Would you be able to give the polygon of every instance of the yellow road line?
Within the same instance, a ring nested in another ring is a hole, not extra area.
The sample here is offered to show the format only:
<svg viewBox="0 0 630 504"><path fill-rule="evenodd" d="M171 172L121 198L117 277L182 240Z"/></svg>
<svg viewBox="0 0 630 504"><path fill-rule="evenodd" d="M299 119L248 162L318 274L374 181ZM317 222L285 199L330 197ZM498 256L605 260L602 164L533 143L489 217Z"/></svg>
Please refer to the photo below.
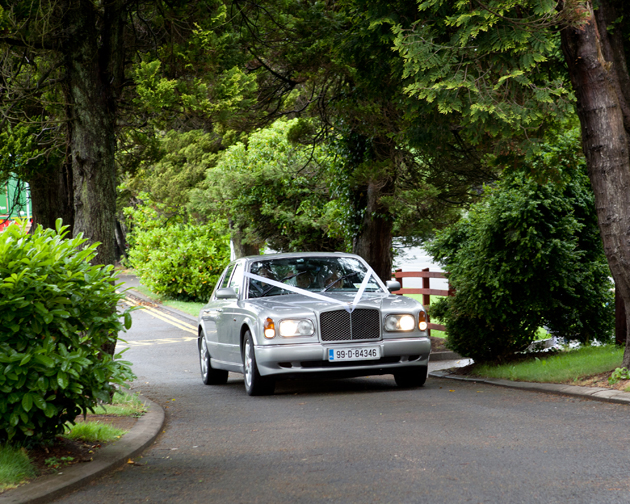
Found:
<svg viewBox="0 0 630 504"><path fill-rule="evenodd" d="M197 337L188 336L190 337L176 338L167 338L148 340L137 340L127 341L126 343L120 342L120 347L143 346L148 346L162 344L173 344L185 342L196 341Z"/></svg>

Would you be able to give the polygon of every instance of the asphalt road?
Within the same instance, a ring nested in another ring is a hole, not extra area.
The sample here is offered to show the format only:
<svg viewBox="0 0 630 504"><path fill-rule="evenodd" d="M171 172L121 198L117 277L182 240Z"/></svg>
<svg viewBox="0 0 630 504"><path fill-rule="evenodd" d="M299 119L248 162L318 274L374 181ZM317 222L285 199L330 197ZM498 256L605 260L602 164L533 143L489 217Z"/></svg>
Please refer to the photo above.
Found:
<svg viewBox="0 0 630 504"><path fill-rule="evenodd" d="M194 328L182 320L176 327L166 317L144 311L134 313L134 326L126 336L130 347L126 355L138 376L133 388L166 408L166 427L154 446L132 464L56 502L67 503L105 502L200 503L446 503L630 503L630 410L625 406L432 378L419 390L399 390L390 376L336 380L279 382L275 396L258 398L246 396L241 375L231 374L227 386L204 386L200 380Z"/></svg>

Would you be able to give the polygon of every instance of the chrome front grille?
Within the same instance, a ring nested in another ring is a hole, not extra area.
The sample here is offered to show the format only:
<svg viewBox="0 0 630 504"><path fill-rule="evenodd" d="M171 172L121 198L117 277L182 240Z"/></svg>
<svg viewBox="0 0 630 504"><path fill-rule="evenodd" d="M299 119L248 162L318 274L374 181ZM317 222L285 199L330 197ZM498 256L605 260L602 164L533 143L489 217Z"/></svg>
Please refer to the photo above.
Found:
<svg viewBox="0 0 630 504"><path fill-rule="evenodd" d="M320 323L321 337L322 341L374 340L380 338L380 314L378 310L372 309L356 309L350 314L345 310L338 310L325 312L320 315Z"/></svg>

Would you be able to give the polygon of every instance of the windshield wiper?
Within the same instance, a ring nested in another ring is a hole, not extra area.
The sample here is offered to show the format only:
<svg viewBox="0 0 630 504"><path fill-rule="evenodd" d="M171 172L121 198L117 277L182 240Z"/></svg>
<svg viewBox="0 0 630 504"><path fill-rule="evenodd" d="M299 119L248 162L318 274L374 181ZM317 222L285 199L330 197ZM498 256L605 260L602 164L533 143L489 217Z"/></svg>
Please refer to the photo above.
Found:
<svg viewBox="0 0 630 504"><path fill-rule="evenodd" d="M280 282L283 283L287 280L294 278L307 272L308 271L302 271L302 272L290 274L284 277ZM261 297L263 297L275 287L274 285L270 285L265 289L264 289L261 295Z"/></svg>
<svg viewBox="0 0 630 504"><path fill-rule="evenodd" d="M326 286L321 292L325 292L329 290L331 287L340 281L349 278L358 274L360 272L353 272L351 273L343 276L337 279Z"/></svg>

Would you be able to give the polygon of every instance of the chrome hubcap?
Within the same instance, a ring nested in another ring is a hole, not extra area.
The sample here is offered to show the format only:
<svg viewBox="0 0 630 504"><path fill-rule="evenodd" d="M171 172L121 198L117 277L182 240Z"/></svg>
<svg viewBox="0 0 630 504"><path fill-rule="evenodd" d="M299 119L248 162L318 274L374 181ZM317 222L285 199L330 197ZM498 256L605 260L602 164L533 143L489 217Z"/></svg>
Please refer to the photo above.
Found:
<svg viewBox="0 0 630 504"><path fill-rule="evenodd" d="M204 337L202 337L199 356L200 356L200 362L201 372L204 378L205 376L206 378L208 371L207 348L207 344Z"/></svg>
<svg viewBox="0 0 630 504"><path fill-rule="evenodd" d="M249 340L247 340L245 344L244 355L245 379L245 383L247 388L251 387L253 371L253 365Z"/></svg>

